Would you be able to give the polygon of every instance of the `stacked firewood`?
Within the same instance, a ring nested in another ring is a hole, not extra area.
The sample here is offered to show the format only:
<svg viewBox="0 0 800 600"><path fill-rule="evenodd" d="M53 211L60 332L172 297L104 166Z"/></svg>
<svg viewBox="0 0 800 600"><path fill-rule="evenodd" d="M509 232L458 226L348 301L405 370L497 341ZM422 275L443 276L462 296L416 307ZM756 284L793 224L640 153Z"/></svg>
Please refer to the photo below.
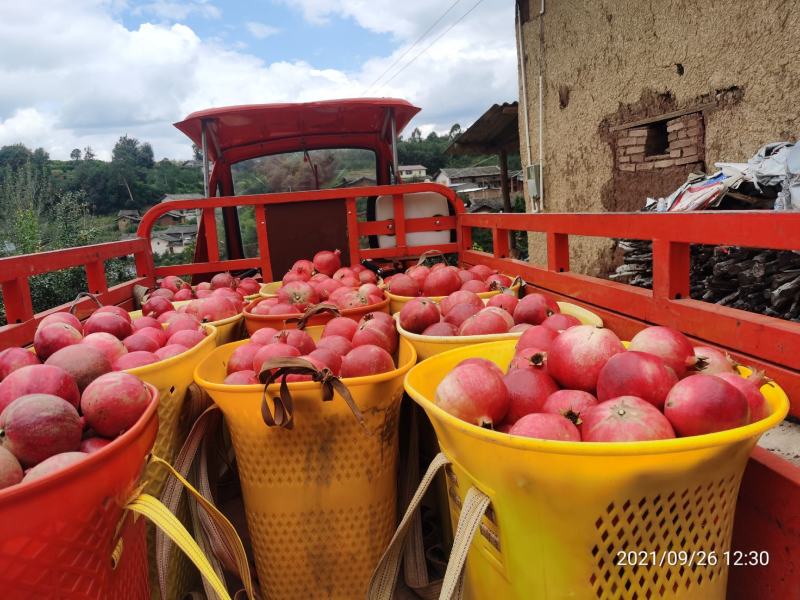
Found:
<svg viewBox="0 0 800 600"><path fill-rule="evenodd" d="M691 249L691 298L785 319L800 321L800 254L794 252L725 246L694 245ZM635 240L620 240L619 245L625 252L623 263L609 278L620 282L647 288L652 288L652 250L650 242Z"/></svg>

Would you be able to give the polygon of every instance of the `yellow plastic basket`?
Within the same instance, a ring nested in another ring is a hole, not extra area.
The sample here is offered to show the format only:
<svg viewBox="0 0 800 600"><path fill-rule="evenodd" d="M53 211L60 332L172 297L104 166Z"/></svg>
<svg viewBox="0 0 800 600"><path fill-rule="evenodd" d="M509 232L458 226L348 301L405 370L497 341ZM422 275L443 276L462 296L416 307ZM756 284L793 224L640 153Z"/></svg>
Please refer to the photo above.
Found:
<svg viewBox="0 0 800 600"><path fill-rule="evenodd" d="M234 445L262 595L283 600L321 598L347 600L365 597L371 572L392 535L396 522L396 478L398 451L398 419L404 376L417 360L412 344L400 339L396 370L375 376L343 379L365 419L366 429L360 425L338 393L331 402L323 402L319 383L301 382L289 384L294 404L294 429L268 428L261 419L262 385L222 385L230 355L242 342L220 346L195 369L195 378L223 411ZM308 333L318 340L322 326L308 327ZM279 386L274 383L268 391L276 396Z"/></svg>
<svg viewBox="0 0 800 600"><path fill-rule="evenodd" d="M443 352L476 344L508 340L516 340L521 336L522 332L486 335L462 336L429 336L408 332L401 327L398 316L395 315L396 326L400 335L411 342L415 348L420 361ZM565 302L557 302L562 313L572 315L579 319L581 323L603 327L603 321L599 316L579 306Z"/></svg>
<svg viewBox="0 0 800 600"><path fill-rule="evenodd" d="M218 346L242 339L243 333L243 312L236 315L209 323L216 328L216 342ZM142 316L142 310L131 311L130 315L133 320ZM189 300L185 301L180 301L172 303L175 308L188 304Z"/></svg>
<svg viewBox="0 0 800 600"><path fill-rule="evenodd" d="M728 568L725 553L729 551L738 489L748 457L761 434L781 421L788 412L788 399L780 387L770 383L761 388L772 410L768 417L754 424L713 434L670 440L630 443L576 443L528 439L479 428L466 423L439 409L432 401L438 383L458 362L471 357L488 358L505 370L512 357L515 342L505 341L456 349L417 364L407 375L405 389L427 413L435 428L442 452L451 463L447 468L451 515L454 526L468 491L473 488L486 495L491 503L469 548L464 588L468 598L481 599L523 600L560 598L591 599L644 598L725 599Z"/></svg>
<svg viewBox="0 0 800 600"><path fill-rule="evenodd" d="M390 312L393 314L400 312L405 304L416 297L410 296L401 296L390 293L384 286L384 293L390 300ZM502 292L499 290L493 290L493 291L478 293L477 295L482 299L488 299ZM520 286L520 282L509 275L506 275L514 281L509 289L514 291L515 295L519 293ZM439 302L447 296L430 296L428 298L434 301Z"/></svg>
<svg viewBox="0 0 800 600"><path fill-rule="evenodd" d="M265 298L269 298L276 297L278 289L283 285L281 281L275 281L262 284L259 296Z"/></svg>

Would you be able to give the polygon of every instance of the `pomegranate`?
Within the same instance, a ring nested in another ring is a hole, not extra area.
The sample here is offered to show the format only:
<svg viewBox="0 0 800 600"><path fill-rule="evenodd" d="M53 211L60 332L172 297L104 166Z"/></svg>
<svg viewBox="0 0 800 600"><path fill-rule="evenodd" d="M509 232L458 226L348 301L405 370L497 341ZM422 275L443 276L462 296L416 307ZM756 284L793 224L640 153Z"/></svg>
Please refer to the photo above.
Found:
<svg viewBox="0 0 800 600"><path fill-rule="evenodd" d="M438 322L440 323L435 323L426 328L422 333L422 335L429 336L456 336L459 328L454 324L446 322Z"/></svg>
<svg viewBox="0 0 800 600"><path fill-rule="evenodd" d="M750 410L748 400L739 389L719 376L698 374L689 376L679 381L670 391L665 401L664 414L679 436L701 435L743 426L750 422Z"/></svg>
<svg viewBox="0 0 800 600"><path fill-rule="evenodd" d="M75 407L60 397L48 394L35 393L19 397L9 404L0 414L0 443L16 457L23 466L28 467L35 465L49 457L62 452L77 450L81 442L82 430L81 420Z"/></svg>
<svg viewBox="0 0 800 600"><path fill-rule="evenodd" d="M509 332L514 333L521 333L533 327L535 327L534 326L527 323L520 323L522 324L517 324L512 327L509 331Z"/></svg>
<svg viewBox="0 0 800 600"><path fill-rule="evenodd" d="M241 279L239 283L239 289L243 290L245 296L255 294L259 292L261 286L258 281L254 278L250 277L246 277Z"/></svg>
<svg viewBox="0 0 800 600"><path fill-rule="evenodd" d="M716 375L724 373L736 374L736 362L725 352L710 347L700 346L697 346L692 349L696 360L694 367L698 372L709 375Z"/></svg>
<svg viewBox="0 0 800 600"><path fill-rule="evenodd" d="M337 335L351 340L353 336L358 328L358 323L351 319L344 317L335 317L326 323L323 329L322 336L323 338L331 335Z"/></svg>
<svg viewBox="0 0 800 600"><path fill-rule="evenodd" d="M185 316L185 312L179 312L173 309L155 317L156 321L161 324L169 324L173 320L181 316Z"/></svg>
<svg viewBox="0 0 800 600"><path fill-rule="evenodd" d="M234 371L227 375L223 381L224 384L231 385L252 385L260 383L255 373L252 369Z"/></svg>
<svg viewBox="0 0 800 600"><path fill-rule="evenodd" d="M485 281L486 279L497 272L497 271L488 266L484 265L475 265L468 269L471 272L476 274L480 279Z"/></svg>
<svg viewBox="0 0 800 600"><path fill-rule="evenodd" d="M74 378L62 368L52 365L30 365L16 370L7 376L0 384L0 413L18 397L31 394L38 394L53 395L61 398L76 407L79 405L80 393Z"/></svg>
<svg viewBox="0 0 800 600"><path fill-rule="evenodd" d="M378 346L385 350L387 353L392 354L396 351L398 343L398 337L393 327L383 322L372 319L364 322L359 326L351 342L354 348L366 345L373 345Z"/></svg>
<svg viewBox="0 0 800 600"><path fill-rule="evenodd" d="M675 432L666 417L649 402L634 396L621 396L601 403L584 411L581 416L580 432L584 442L619 442L670 439L675 437Z"/></svg>
<svg viewBox="0 0 800 600"><path fill-rule="evenodd" d="M275 329L270 327L264 327L252 333L250 340L253 343L260 345L265 345L274 342L273 338L279 331Z"/></svg>
<svg viewBox="0 0 800 600"><path fill-rule="evenodd" d="M440 303L440 307L442 315L446 316L456 305L469 305L473 306L479 310L484 308L483 302L475 293L463 290L459 290L442 299Z"/></svg>
<svg viewBox="0 0 800 600"><path fill-rule="evenodd" d="M79 319L69 312L56 312L50 314L42 319L39 323L38 327L40 328L52 323L64 323L74 327L77 331L81 332L83 331L83 327Z"/></svg>
<svg viewBox="0 0 800 600"><path fill-rule="evenodd" d="M341 251L338 249L332 252L326 250L317 252L313 258L313 267L319 272L331 276L341 267L341 261L340 259Z"/></svg>
<svg viewBox="0 0 800 600"><path fill-rule="evenodd" d="M112 369L115 371L120 371L132 369L145 366L159 361L159 357L154 353L146 351L136 351L134 352L130 352L119 357L112 363Z"/></svg>
<svg viewBox="0 0 800 600"><path fill-rule="evenodd" d="M629 346L630 350L645 352L658 356L672 369L679 378L685 374L687 367L692 366L695 362L693 349L688 339L680 332L672 328L660 326L654 326L643 329L632 338Z"/></svg>
<svg viewBox="0 0 800 600"><path fill-rule="evenodd" d="M457 365L470 364L476 364L489 369L498 374L501 378L505 376L503 372L498 365L490 360L482 358L474 357L462 361Z"/></svg>
<svg viewBox="0 0 800 600"><path fill-rule="evenodd" d="M155 290L149 294L149 297L163 297L170 301L174 300L176 293L168 289L164 288L160 288Z"/></svg>
<svg viewBox="0 0 800 600"><path fill-rule="evenodd" d="M462 283L455 269L447 268L443 268L432 271L425 280L422 290L423 295L437 297L446 296L458 290L462 287Z"/></svg>
<svg viewBox="0 0 800 600"><path fill-rule="evenodd" d="M341 367L341 377L346 378L368 376L393 371L395 367L392 357L386 350L378 346L372 345L365 345L354 347L348 354L343 357Z"/></svg>
<svg viewBox="0 0 800 600"><path fill-rule="evenodd" d="M199 282L196 286L196 290L199 291L204 291L211 290L211 286L210 282Z"/></svg>
<svg viewBox="0 0 800 600"><path fill-rule="evenodd" d="M274 343L264 346L256 352L253 362L253 371L258 375L261 371L263 363L273 358L290 357L297 357L301 356L301 352L296 347L283 343Z"/></svg>
<svg viewBox="0 0 800 600"><path fill-rule="evenodd" d="M449 313L444 318L444 323L454 326L457 330L466 320L479 312L482 309L470 304L459 304L450 309Z"/></svg>
<svg viewBox="0 0 800 600"><path fill-rule="evenodd" d="M181 354L189 349L188 347L180 344L168 344L161 348L160 348L154 352L159 361L164 360L177 356Z"/></svg>
<svg viewBox="0 0 800 600"><path fill-rule="evenodd" d="M157 317L173 308L172 304L169 299L163 297L150 295L144 303L142 307L142 312L144 316L153 316Z"/></svg>
<svg viewBox="0 0 800 600"><path fill-rule="evenodd" d="M674 372L666 366L659 357L642 352L632 351L627 351L611 356L600 371L596 387L598 400L601 402L622 396L636 396L654 405L658 410L663 410L664 402L669 392L678 380Z"/></svg>
<svg viewBox="0 0 800 600"><path fill-rule="evenodd" d="M348 292L338 297L335 302L338 308L343 309L358 308L366 306L370 303L369 298L362 295L356 291L348 288Z"/></svg>
<svg viewBox="0 0 800 600"><path fill-rule="evenodd" d="M172 300L176 302L181 301L187 301L193 299L194 295L191 289L182 289L177 292L173 296Z"/></svg>
<svg viewBox="0 0 800 600"><path fill-rule="evenodd" d="M210 282L211 284L211 289L227 288L231 288L235 287L235 281L233 276L227 272L219 273L213 276Z"/></svg>
<svg viewBox="0 0 800 600"><path fill-rule="evenodd" d="M272 299L260 301L250 308L245 310L251 314L258 315L268 315L271 308L278 303L277 298Z"/></svg>
<svg viewBox="0 0 800 600"><path fill-rule="evenodd" d="M85 335L87 335L98 332L105 332L115 336L118 339L122 340L132 334L133 329L131 323L118 315L105 312L107 313L96 313L90 316L84 324L83 331Z"/></svg>
<svg viewBox="0 0 800 600"><path fill-rule="evenodd" d="M133 322L132 321L130 314L124 309L118 306L112 305L107 305L100 307L91 314L100 314L108 312L119 316L129 322Z"/></svg>
<svg viewBox="0 0 800 600"><path fill-rule="evenodd" d="M150 392L144 383L137 377L127 373L116 372L103 375L92 382L84 391L81 398L81 410L87 423L95 432L104 437L114 438L132 427L145 411L151 400Z"/></svg>
<svg viewBox="0 0 800 600"><path fill-rule="evenodd" d="M353 293L354 290L343 285L341 287L334 290L330 293L329 298L329 302L337 304L340 298L344 297L345 295Z"/></svg>
<svg viewBox="0 0 800 600"><path fill-rule="evenodd" d="M539 348L532 347L528 347L516 353L509 365L509 370L522 369L531 369L547 371L547 353Z"/></svg>
<svg viewBox="0 0 800 600"><path fill-rule="evenodd" d="M198 299L190 301L186 306L186 314L194 316L201 321L206 322L216 322L237 315L239 311L233 301L226 297L218 295L213 295L206 298Z"/></svg>
<svg viewBox="0 0 800 600"><path fill-rule="evenodd" d="M507 333L509 328L508 324L504 318L496 313L492 308L486 308L463 321L459 328L458 335L462 336L481 335Z"/></svg>
<svg viewBox="0 0 800 600"><path fill-rule="evenodd" d="M558 414L567 418L576 425L581 425L581 414L585 411L598 404L597 399L590 393L580 390L558 390L550 395L545 401L541 409L544 413Z"/></svg>
<svg viewBox="0 0 800 600"><path fill-rule="evenodd" d="M302 282L309 281L310 277L308 273L304 271L291 270L286 273L282 279L282 283L285 285L294 282Z"/></svg>
<svg viewBox="0 0 800 600"><path fill-rule="evenodd" d="M378 280L377 276L372 270L365 269L358 272L358 278L361 283L366 283L377 284Z"/></svg>
<svg viewBox="0 0 800 600"><path fill-rule="evenodd" d="M548 397L557 391L558 387L549 375L541 369L515 369L506 374L503 380L508 391L509 404L505 419L513 423L530 413L541 412L543 406Z"/></svg>
<svg viewBox="0 0 800 600"><path fill-rule="evenodd" d="M123 343L128 352L144 351L149 352L154 352L161 347L157 340L147 334L137 333L124 339Z"/></svg>
<svg viewBox="0 0 800 600"><path fill-rule="evenodd" d="M262 345L249 342L237 347L229 357L226 369L227 375L239 371L252 370L253 363L256 354L262 347Z"/></svg>
<svg viewBox="0 0 800 600"><path fill-rule="evenodd" d="M313 262L309 260L305 259L302 259L295 261L291 268L292 271L303 272L307 273L310 278L314 274L315 266Z"/></svg>
<svg viewBox="0 0 800 600"><path fill-rule="evenodd" d="M210 290L202 289L197 289L194 295L196 299L201 299L209 297L214 293Z"/></svg>
<svg viewBox="0 0 800 600"><path fill-rule="evenodd" d="M738 389L744 396L747 399L750 411L750 423L762 420L771 413L769 405L760 390L766 379L764 375L763 371L753 371L751 375L746 378L734 373L718 373L716 376L722 379Z"/></svg>
<svg viewBox="0 0 800 600"><path fill-rule="evenodd" d="M550 329L543 326L533 326L525 330L518 340L515 351L519 352L527 348L532 347L547 351L551 348L553 341L558 337L558 333Z"/></svg>
<svg viewBox="0 0 800 600"><path fill-rule="evenodd" d="M201 322L196 316L188 314L182 314L178 313L174 318L170 320L165 330L165 334L168 340L173 335L179 331L198 331L201 326Z"/></svg>
<svg viewBox="0 0 800 600"><path fill-rule="evenodd" d="M51 456L25 472L22 482L27 483L43 478L49 475L60 471L85 459L89 455L83 452L75 451L71 452L64 452Z"/></svg>
<svg viewBox="0 0 800 600"><path fill-rule="evenodd" d="M393 329L395 328L395 321L393 317L388 313L379 311L373 311L366 314L359 320L358 324L360 325L369 320L374 320L383 321Z"/></svg>
<svg viewBox="0 0 800 600"><path fill-rule="evenodd" d="M317 285L316 290L321 300L326 300L330 298L332 293L338 289L344 287L341 282L333 279L328 278L327 280L322 282Z"/></svg>
<svg viewBox="0 0 800 600"><path fill-rule="evenodd" d="M83 337L80 332L73 327L64 323L53 323L37 328L34 337L34 349L41 360L45 360L52 354L61 349L70 345L77 344L81 341Z"/></svg>
<svg viewBox="0 0 800 600"><path fill-rule="evenodd" d="M362 271L367 270L365 266L361 264L355 264L350 267L355 273L360 274Z"/></svg>
<svg viewBox="0 0 800 600"><path fill-rule="evenodd" d="M496 307L503 309L512 315L519 301L516 296L506 293L500 293L490 298L487 303L487 306Z"/></svg>
<svg viewBox="0 0 800 600"><path fill-rule="evenodd" d="M167 341L169 336L167 335L166 330L159 325L158 327L144 328L139 330L132 335L128 339L137 335L142 335L150 338L157 343L159 348L163 346Z"/></svg>
<svg viewBox="0 0 800 600"><path fill-rule="evenodd" d="M367 297L376 296L382 298L383 294L382 290L374 283L362 283L358 288L358 293L363 296Z"/></svg>
<svg viewBox="0 0 800 600"><path fill-rule="evenodd" d="M82 440L79 447L79 451L88 454L96 452L110 444L112 440L100 437L90 437Z"/></svg>
<svg viewBox="0 0 800 600"><path fill-rule="evenodd" d="M112 370L111 362L102 350L87 344L80 344L63 348L49 357L45 364L59 367L68 373L75 381L81 392L96 378Z"/></svg>
<svg viewBox="0 0 800 600"><path fill-rule="evenodd" d="M440 314L439 309L435 302L427 298L416 298L404 304L399 314L399 323L402 328L411 333L421 333L429 326L440 321Z"/></svg>
<svg viewBox="0 0 800 600"><path fill-rule="evenodd" d="M452 415L466 422L483 427L491 427L502 422L510 404L509 394L502 376L496 369L482 363L465 361L459 364L446 375L437 386L434 401L437 406Z"/></svg>
<svg viewBox="0 0 800 600"><path fill-rule="evenodd" d="M347 267L342 267L337 270L331 277L336 280L351 279L358 280L356 273Z"/></svg>
<svg viewBox="0 0 800 600"><path fill-rule="evenodd" d="M134 332L146 328L161 328L161 323L155 318L148 316L142 316L132 321L132 327Z"/></svg>
<svg viewBox="0 0 800 600"><path fill-rule="evenodd" d="M319 295L309 283L297 281L289 283L283 286L278 290L277 295L279 302L289 304L299 305L300 304L314 304L319 302Z"/></svg>
<svg viewBox="0 0 800 600"><path fill-rule="evenodd" d="M533 293L523 297L518 303L513 312L513 316L515 323L528 323L534 325L539 325L549 316L559 311L552 309L552 301L549 301L543 294Z"/></svg>
<svg viewBox="0 0 800 600"><path fill-rule="evenodd" d="M387 288L390 293L399 296L419 296L422 285L409 275L402 274L398 274L393 276Z"/></svg>
<svg viewBox="0 0 800 600"><path fill-rule="evenodd" d="M595 389L600 371L612 356L625 350L618 337L611 330L587 325L578 325L563 332L554 339L547 356L547 366L549 374L564 388L591 391Z"/></svg>
<svg viewBox="0 0 800 600"><path fill-rule="evenodd" d="M329 349L342 356L348 354L353 348L351 341L344 337L337 335L332 335L321 338L317 343L317 347L318 349L322 348Z"/></svg>
<svg viewBox="0 0 800 600"><path fill-rule="evenodd" d="M552 329L557 332L568 329L573 326L580 325L581 323L576 317L562 313L554 313L546 318L541 324L543 326Z"/></svg>
<svg viewBox="0 0 800 600"><path fill-rule="evenodd" d="M577 427L568 419L561 415L546 413L533 413L525 416L514 423L508 431L509 434L546 440L577 442L581 442L581 436Z"/></svg>
<svg viewBox="0 0 800 600"><path fill-rule="evenodd" d="M469 291L477 294L481 293L485 293L490 291L489 285L482 281L478 280L470 280L463 283L459 289L465 291Z"/></svg>
<svg viewBox="0 0 800 600"><path fill-rule="evenodd" d="M432 272L443 269L448 268L450 268L448 264L444 262L440 262L435 264L430 267L430 272Z"/></svg>
<svg viewBox="0 0 800 600"><path fill-rule="evenodd" d="M161 288L167 289L173 292L178 292L185 285L187 285L183 280L176 276L170 275L160 280L159 284Z"/></svg>
<svg viewBox="0 0 800 600"><path fill-rule="evenodd" d="M304 306L298 305L298 306L282 303L278 303L269 308L268 315L294 316L301 315L305 308Z"/></svg>
<svg viewBox="0 0 800 600"><path fill-rule="evenodd" d="M13 371L26 366L41 364L36 354L22 348L16 347L10 347L0 352L0 382Z"/></svg>
<svg viewBox="0 0 800 600"><path fill-rule="evenodd" d="M343 284L341 285L351 288L355 288L359 287L360 283L359 279L355 276L345 276L338 280Z"/></svg>
<svg viewBox="0 0 800 600"><path fill-rule="evenodd" d="M191 348L206 339L205 334L199 330L180 330L171 335L167 341L167 344L179 344Z"/></svg>
<svg viewBox="0 0 800 600"><path fill-rule="evenodd" d="M487 313L491 313L496 315L503 319L508 329L514 326L513 318L510 313L503 309L498 307L488 306L482 310Z"/></svg>
<svg viewBox="0 0 800 600"><path fill-rule="evenodd" d="M313 351L316 347L314 340L305 330L294 329L280 331L273 338L273 343L285 343L298 349L301 355L306 355Z"/></svg>
<svg viewBox="0 0 800 600"><path fill-rule="evenodd" d="M21 466L16 458L11 452L0 445L0 490L18 483L23 480L23 471Z"/></svg>
<svg viewBox="0 0 800 600"><path fill-rule="evenodd" d="M423 265L415 265L406 270L406 275L409 277L417 284L417 290L422 288L425 280L430 272L429 268ZM418 295L418 290L417 293L411 294L398 294L401 295Z"/></svg>
<svg viewBox="0 0 800 600"><path fill-rule="evenodd" d="M343 358L343 356L328 348L318 348L308 354L308 358L313 359L326 367L335 375L339 375Z"/></svg>

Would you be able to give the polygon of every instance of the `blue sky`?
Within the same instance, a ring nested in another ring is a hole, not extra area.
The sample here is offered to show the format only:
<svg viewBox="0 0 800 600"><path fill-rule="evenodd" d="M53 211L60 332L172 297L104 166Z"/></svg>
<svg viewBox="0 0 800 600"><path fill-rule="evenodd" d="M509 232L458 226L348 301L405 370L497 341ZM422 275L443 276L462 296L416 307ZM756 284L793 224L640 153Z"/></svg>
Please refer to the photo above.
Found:
<svg viewBox="0 0 800 600"><path fill-rule="evenodd" d="M108 159L114 143L123 133L151 143L157 157L184 158L191 155L190 143L171 125L195 110L235 104L304 101L362 96L365 89L385 72L383 80L366 95L406 98L423 109L409 127L419 126L423 132L448 130L455 121L466 127L494 103L517 100L517 82L513 3L507 0L327 0L38 0L35 2L0 2L0 145L19 143L44 148L55 158L67 158L72 149L90 146L99 158ZM439 17L443 18L417 46L412 45Z"/></svg>

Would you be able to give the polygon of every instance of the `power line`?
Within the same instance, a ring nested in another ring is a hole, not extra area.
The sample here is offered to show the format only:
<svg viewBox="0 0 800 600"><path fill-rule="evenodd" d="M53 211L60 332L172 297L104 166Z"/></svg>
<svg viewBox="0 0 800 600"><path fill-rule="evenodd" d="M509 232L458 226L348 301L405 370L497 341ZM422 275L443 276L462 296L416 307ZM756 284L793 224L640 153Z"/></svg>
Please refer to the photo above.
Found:
<svg viewBox="0 0 800 600"><path fill-rule="evenodd" d="M453 23L420 52L409 61L388 80L381 85L378 89L379 90L385 87L417 59L421 56L451 30L484 1L482 0L478 0L474 5Z"/></svg>
<svg viewBox="0 0 800 600"><path fill-rule="evenodd" d="M436 27L441 21L461 0L455 0L436 20L433 24L429 26L427 30L414 41L387 69L382 72L380 76L376 79L366 88L362 91L361 96L363 96L395 66L403 58Z"/></svg>

